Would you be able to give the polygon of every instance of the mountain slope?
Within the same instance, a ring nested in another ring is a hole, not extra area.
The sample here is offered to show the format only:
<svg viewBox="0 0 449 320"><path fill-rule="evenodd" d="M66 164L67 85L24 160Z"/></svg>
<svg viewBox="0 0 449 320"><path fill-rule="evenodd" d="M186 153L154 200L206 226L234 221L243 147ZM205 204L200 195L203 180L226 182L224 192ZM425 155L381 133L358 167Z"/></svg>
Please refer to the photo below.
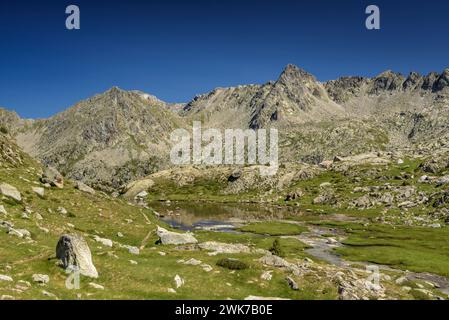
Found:
<svg viewBox="0 0 449 320"><path fill-rule="evenodd" d="M227 88L217 88L209 93L198 96L185 105L165 103L150 95L139 91L124 91L116 88L81 102L69 109L49 119L26 122L13 113L0 109L0 124L5 124L16 137L19 145L32 155L46 163L57 167L63 174L107 191L114 191L127 182L171 166L168 155L170 148L170 133L177 128L191 128L193 121L201 121L203 127L223 129L230 128L252 129L275 127L279 129L280 147L279 155L281 162L297 162L318 163L337 155L345 156L382 150L415 153L430 152L448 144L449 132L449 68L440 73L433 72L423 76L413 72L407 77L391 71L384 72L373 78L347 77L321 83L312 75L293 65L287 65L277 80L260 85L249 85Z"/></svg>
<svg viewBox="0 0 449 320"><path fill-rule="evenodd" d="M138 92L127 92L115 87L111 90L79 103L67 110L49 119L36 121L33 125L23 128L17 136L18 143L28 152L45 163L57 167L62 173L71 178L84 181L90 185L112 191L124 183L136 178L150 173L167 163L169 147L169 133L177 128L183 125L175 114L166 109L166 105L154 97Z"/></svg>

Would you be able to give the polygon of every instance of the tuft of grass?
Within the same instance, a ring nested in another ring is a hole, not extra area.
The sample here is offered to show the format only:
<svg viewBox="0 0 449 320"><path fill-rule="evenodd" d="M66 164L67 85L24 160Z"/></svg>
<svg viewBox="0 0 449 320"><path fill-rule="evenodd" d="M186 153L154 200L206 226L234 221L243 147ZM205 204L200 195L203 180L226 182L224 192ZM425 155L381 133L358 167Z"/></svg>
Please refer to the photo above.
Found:
<svg viewBox="0 0 449 320"><path fill-rule="evenodd" d="M231 258L225 258L221 259L216 263L218 267L219 266L230 270L244 270L249 268L249 265L246 263L237 259Z"/></svg>
<svg viewBox="0 0 449 320"><path fill-rule="evenodd" d="M353 261L363 261L380 264L403 270L408 270L416 272L427 272L449 277L449 244L447 240L449 237L449 227L434 229L423 227L397 227L386 225L374 224L367 226L355 223L333 222L317 222L317 224L335 227L343 229L350 236L342 243L346 246L336 249L337 253L341 254L346 259Z"/></svg>

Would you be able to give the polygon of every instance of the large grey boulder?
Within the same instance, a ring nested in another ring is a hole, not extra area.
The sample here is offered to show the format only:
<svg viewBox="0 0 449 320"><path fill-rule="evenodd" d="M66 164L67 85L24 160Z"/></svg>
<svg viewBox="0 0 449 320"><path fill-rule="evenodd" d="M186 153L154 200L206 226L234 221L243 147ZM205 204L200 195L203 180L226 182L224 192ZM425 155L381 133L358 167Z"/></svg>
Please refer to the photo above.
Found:
<svg viewBox="0 0 449 320"><path fill-rule="evenodd" d="M190 244L194 244L198 243L197 239L190 233L180 233L172 232L160 227L158 227L157 231L157 235L158 235L160 239L160 243L164 245L175 245Z"/></svg>
<svg viewBox="0 0 449 320"><path fill-rule="evenodd" d="M6 183L1 183L0 186L0 194L13 199L20 202L22 200L21 193L14 187Z"/></svg>
<svg viewBox="0 0 449 320"><path fill-rule="evenodd" d="M45 195L45 189L40 187L32 187L32 191L38 195L39 197L43 198Z"/></svg>
<svg viewBox="0 0 449 320"><path fill-rule="evenodd" d="M10 282L14 281L12 280L14 279L9 276L0 274L0 281Z"/></svg>
<svg viewBox="0 0 449 320"><path fill-rule="evenodd" d="M213 255L224 253L229 254L245 253L249 253L252 251L249 247L242 244L232 244L209 241L210 242L206 242L199 244L200 249L209 251L213 251Z"/></svg>
<svg viewBox="0 0 449 320"><path fill-rule="evenodd" d="M68 269L79 270L80 274L81 274L87 277L96 278L98 277L98 273L92 261L92 257L91 252L84 238L78 235L62 235L57 245L56 252L57 258L61 260L64 269Z"/></svg>

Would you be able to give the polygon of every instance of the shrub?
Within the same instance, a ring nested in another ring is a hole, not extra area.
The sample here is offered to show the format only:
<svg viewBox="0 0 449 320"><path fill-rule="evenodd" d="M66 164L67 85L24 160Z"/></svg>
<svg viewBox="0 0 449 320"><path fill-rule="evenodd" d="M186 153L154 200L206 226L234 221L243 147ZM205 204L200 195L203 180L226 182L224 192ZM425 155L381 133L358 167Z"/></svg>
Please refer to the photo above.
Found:
<svg viewBox="0 0 449 320"><path fill-rule="evenodd" d="M275 239L272 246L269 250L272 254L277 256L280 257L284 257L285 255L285 254L281 246L280 240L279 239Z"/></svg>
<svg viewBox="0 0 449 320"><path fill-rule="evenodd" d="M8 129L6 127L2 126L0 126L0 131L1 133L6 135L7 134L9 133Z"/></svg>
<svg viewBox="0 0 449 320"><path fill-rule="evenodd" d="M250 268L248 264L237 259L229 258L222 258L224 259L220 259L217 263L218 266L232 270L242 270Z"/></svg>

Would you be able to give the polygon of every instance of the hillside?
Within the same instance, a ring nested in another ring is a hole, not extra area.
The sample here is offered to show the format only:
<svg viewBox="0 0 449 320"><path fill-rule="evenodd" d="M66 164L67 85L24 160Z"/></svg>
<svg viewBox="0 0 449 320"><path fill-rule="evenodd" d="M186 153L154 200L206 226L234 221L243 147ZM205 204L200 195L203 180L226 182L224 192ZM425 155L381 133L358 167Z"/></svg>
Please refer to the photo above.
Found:
<svg viewBox="0 0 449 320"><path fill-rule="evenodd" d="M227 233L196 229L193 234L166 231L159 233L156 226L167 226L155 217L160 214L149 208L140 207L98 192L77 190L73 182L66 180L62 189L44 185L39 180L42 170L41 165L26 155L3 135L0 135L1 147L0 186L3 194L0 198L0 299L221 299L260 299L267 296L273 299L417 299L442 297L440 292L412 273L391 270L381 271L381 285L375 286L365 279L369 275L363 265L356 263L352 266L341 267L316 258L308 251L318 238L330 248L339 247L332 244L346 237L335 229L350 226L354 233L346 242L361 241L368 226L366 220L360 218L341 225L331 216L303 217L294 213L286 220L267 220L263 222L240 224L242 233ZM55 258L55 247L63 234L76 235L84 238L92 254L92 261L98 273L97 279L81 275L79 287L67 286L68 273L62 268L59 260ZM407 255L426 254L434 260L418 260L424 262L440 263L445 255L439 251L446 245L440 242L447 229L433 230L434 237L428 237L428 232L411 229L400 230L403 235L413 231L422 245L408 248ZM198 244L180 245L163 242L183 239L194 236ZM412 270L426 270L428 265L407 266ZM383 226L385 236L392 237L392 229ZM342 252L356 260L358 252ZM381 253L382 261L387 264L388 257ZM315 235L316 227L326 233ZM431 271L445 273L444 269L435 268ZM374 224L369 227L372 233L378 227ZM15 193L5 191L6 186ZM435 248L428 252L428 246Z"/></svg>
<svg viewBox="0 0 449 320"><path fill-rule="evenodd" d="M27 152L48 165L56 166L65 176L78 180L82 180L92 186L112 192L124 183L136 178L156 171L161 167L166 167L170 143L169 136L171 131L182 126L181 122L175 114L168 110L165 103L152 96L135 91L127 92L117 88L113 89L81 102L67 110L49 119L37 121L31 125L23 128L16 136L17 142Z"/></svg>

